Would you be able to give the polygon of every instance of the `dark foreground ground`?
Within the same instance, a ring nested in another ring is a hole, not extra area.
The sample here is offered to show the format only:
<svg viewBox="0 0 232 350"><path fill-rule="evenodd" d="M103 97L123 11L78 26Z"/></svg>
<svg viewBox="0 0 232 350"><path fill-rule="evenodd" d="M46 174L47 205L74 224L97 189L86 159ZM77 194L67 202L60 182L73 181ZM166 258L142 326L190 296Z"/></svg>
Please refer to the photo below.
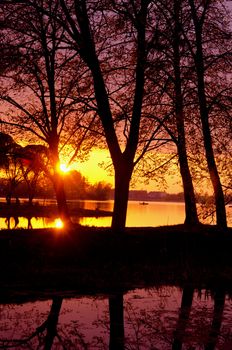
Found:
<svg viewBox="0 0 232 350"><path fill-rule="evenodd" d="M201 226L193 228L178 225L158 228L128 228L125 235L113 235L109 229L97 228L77 227L69 231L54 229L22 230L0 231L0 242L1 302L8 302L20 297L21 299L30 295L32 299L42 295L69 293L81 293L86 294L109 293L117 291L125 291L132 288L175 284L181 286L192 285L196 288L214 288L219 286L225 288L229 294L232 290L232 228L224 232L212 226Z"/></svg>

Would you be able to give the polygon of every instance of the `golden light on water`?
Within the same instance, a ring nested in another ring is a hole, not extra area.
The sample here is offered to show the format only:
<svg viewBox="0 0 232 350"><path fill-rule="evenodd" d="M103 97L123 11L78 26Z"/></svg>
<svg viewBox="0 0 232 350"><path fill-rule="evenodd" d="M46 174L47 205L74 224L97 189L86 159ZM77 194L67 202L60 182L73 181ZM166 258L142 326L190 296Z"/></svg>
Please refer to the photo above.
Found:
<svg viewBox="0 0 232 350"><path fill-rule="evenodd" d="M55 219L55 227L59 229L63 228L64 226L64 224L62 220L58 218L59 219Z"/></svg>

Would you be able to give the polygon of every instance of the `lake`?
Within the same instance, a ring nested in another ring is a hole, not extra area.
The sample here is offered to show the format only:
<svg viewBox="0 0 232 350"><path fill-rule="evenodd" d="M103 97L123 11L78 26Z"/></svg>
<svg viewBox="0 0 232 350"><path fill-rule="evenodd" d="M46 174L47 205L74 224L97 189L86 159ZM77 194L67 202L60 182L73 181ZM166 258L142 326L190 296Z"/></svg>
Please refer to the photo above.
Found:
<svg viewBox="0 0 232 350"><path fill-rule="evenodd" d="M138 227L143 226L145 227L166 225L179 224L183 223L184 219L184 203L164 202L147 202L146 201L147 205L142 205L137 201L129 201L128 206L126 225L128 227ZM110 226L111 222L111 217L104 217L102 218L82 218L80 222L81 224L91 226ZM102 202L86 201L85 204L85 208L89 209L93 209L97 207L103 210L113 210L113 201Z"/></svg>
<svg viewBox="0 0 232 350"><path fill-rule="evenodd" d="M184 203L178 202L146 202L147 204L143 205L137 201L129 201L126 224L127 227L149 227L178 224L182 224L185 218L184 211ZM38 217L36 218L12 217L10 218L0 218L0 229L11 228L17 227L18 228L46 228L55 227L60 228L61 224L59 218L50 217L46 218ZM113 200L105 201L95 201L87 200L85 201L70 201L71 206L76 205L81 208L87 209L112 211L113 207ZM73 217L72 220L77 223L88 226L101 226L106 227L111 225L111 217L87 217L81 218ZM230 227L232 224L232 208L227 206L228 221ZM54 204L55 200L37 200L35 201L41 204Z"/></svg>
<svg viewBox="0 0 232 350"><path fill-rule="evenodd" d="M207 291L194 289L188 286L181 289L175 286L162 286L157 288L137 289L123 293L119 292L115 294L98 296L77 296L69 298L64 296L54 296L46 299L21 302L4 303L0 304L0 347L15 349L44 349L113 350L148 350L152 349L163 350L198 350L202 349L213 350L232 350L232 301L230 297L223 289Z"/></svg>
<svg viewBox="0 0 232 350"><path fill-rule="evenodd" d="M175 224L183 223L184 217L184 203L153 202L150 202L146 205L141 205L140 202L129 201L126 225L129 227L170 225ZM16 218L17 222L17 228L27 228L29 224L34 228L57 227L59 228L59 218L44 218L40 217L36 218L32 217L29 223L27 218L20 217ZM113 207L113 201L95 201L87 200L85 201L69 201L72 206L76 203L77 206L86 209L94 209L112 211ZM88 226L102 226L106 227L111 225L111 217L97 217L99 218L92 217L78 218L72 217L73 221ZM11 217L8 221L4 218L0 218L0 228L8 228L6 227L14 228L15 224L15 218ZM52 201L39 201L37 202L47 204L56 202Z"/></svg>

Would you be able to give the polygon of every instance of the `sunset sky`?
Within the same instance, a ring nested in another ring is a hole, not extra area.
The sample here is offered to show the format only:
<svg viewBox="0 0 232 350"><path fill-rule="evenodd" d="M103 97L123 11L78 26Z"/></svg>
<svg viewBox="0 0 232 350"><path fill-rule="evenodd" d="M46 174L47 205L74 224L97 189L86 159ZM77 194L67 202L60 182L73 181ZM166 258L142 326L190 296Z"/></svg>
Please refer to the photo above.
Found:
<svg viewBox="0 0 232 350"><path fill-rule="evenodd" d="M89 182L93 183L103 181L110 183L114 188L114 178L110 175L110 171L105 170L101 163L104 163L106 167L110 164L110 156L108 150L96 149L91 152L88 160L84 162L79 162L81 163L76 162L71 165L70 169L74 169L81 172L83 176L88 178ZM166 191L172 193L181 192L182 188L180 180L178 176L180 174L176 171L176 177L170 177L166 179L168 187ZM132 189L140 190L141 189L149 191L161 191L165 190L158 185L155 181L150 181L149 184L143 184L141 180L141 182L135 184Z"/></svg>

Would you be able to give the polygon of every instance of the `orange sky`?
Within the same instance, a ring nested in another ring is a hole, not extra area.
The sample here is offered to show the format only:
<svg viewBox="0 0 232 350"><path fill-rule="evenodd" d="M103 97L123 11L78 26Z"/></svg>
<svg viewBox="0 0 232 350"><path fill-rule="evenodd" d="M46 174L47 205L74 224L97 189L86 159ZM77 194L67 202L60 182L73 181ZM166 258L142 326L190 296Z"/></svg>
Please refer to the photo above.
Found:
<svg viewBox="0 0 232 350"><path fill-rule="evenodd" d="M99 165L100 163L105 162L105 164L110 164L110 158L108 150L96 149L92 151L87 161L80 163L74 163L70 167L70 169L74 169L81 172L83 176L87 177L89 182L93 183L103 181L110 183L114 188L114 180L113 176L110 176L109 172ZM164 189L159 187L154 181L149 181L151 182L147 185L140 183L133 188L139 190L141 189L149 191L163 191ZM168 187L165 191L172 193L181 192L182 188L180 184L177 184L178 180L178 176L177 178L168 179Z"/></svg>

